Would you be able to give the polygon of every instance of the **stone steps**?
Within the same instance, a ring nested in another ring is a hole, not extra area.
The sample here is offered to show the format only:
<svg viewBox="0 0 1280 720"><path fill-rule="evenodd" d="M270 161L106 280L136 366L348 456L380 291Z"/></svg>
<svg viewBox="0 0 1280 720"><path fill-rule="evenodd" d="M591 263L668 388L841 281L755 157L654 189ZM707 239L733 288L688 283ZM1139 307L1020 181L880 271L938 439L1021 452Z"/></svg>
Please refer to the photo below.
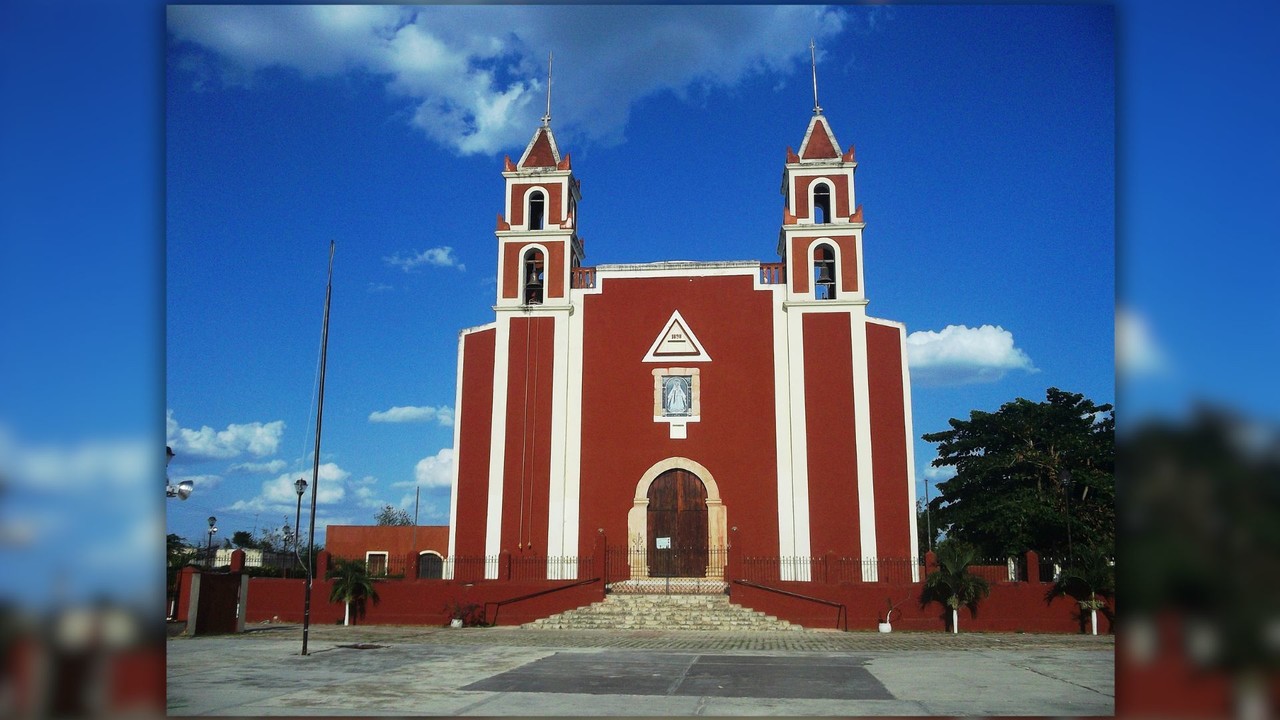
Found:
<svg viewBox="0 0 1280 720"><path fill-rule="evenodd" d="M614 594L607 595L604 601L561 613L526 624L525 628L544 629L683 630L720 631L724 630L760 631L801 630L801 627L769 615L732 604L726 595L686 594Z"/></svg>

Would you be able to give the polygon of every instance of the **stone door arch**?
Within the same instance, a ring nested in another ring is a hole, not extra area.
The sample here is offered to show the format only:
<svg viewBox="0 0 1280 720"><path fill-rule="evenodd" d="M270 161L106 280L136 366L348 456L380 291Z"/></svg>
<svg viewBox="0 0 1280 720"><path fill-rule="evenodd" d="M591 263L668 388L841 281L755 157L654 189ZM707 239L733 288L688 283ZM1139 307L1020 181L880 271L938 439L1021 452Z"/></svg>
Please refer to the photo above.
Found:
<svg viewBox="0 0 1280 720"><path fill-rule="evenodd" d="M705 501L707 532L706 544L710 558L704 577L719 578L723 576L723 565L727 534L727 514L720 495L717 483L709 470L698 462L682 457L673 457L660 461L649 468L638 481L633 498L633 504L628 514L628 545L632 552L631 578L649 577L648 563L645 559L645 552L654 545L649 535L649 500L650 488L659 477L672 470L683 470L695 476L706 489Z"/></svg>

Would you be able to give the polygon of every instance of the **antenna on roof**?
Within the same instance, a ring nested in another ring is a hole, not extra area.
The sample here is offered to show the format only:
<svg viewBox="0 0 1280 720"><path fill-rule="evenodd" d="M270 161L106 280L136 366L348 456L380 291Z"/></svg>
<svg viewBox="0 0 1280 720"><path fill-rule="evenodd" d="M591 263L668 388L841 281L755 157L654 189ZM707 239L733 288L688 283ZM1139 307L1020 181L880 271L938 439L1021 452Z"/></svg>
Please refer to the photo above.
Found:
<svg viewBox="0 0 1280 720"><path fill-rule="evenodd" d="M822 115L822 109L818 102L818 97L816 73L816 60L815 45L813 39L811 38L810 48L811 52L811 65L813 82L814 104L813 114L818 115Z"/></svg>
<svg viewBox="0 0 1280 720"><path fill-rule="evenodd" d="M548 58L548 72L547 93L546 112L542 119L542 127L548 127L551 119L551 95L552 73L552 65L553 55L549 51Z"/></svg>

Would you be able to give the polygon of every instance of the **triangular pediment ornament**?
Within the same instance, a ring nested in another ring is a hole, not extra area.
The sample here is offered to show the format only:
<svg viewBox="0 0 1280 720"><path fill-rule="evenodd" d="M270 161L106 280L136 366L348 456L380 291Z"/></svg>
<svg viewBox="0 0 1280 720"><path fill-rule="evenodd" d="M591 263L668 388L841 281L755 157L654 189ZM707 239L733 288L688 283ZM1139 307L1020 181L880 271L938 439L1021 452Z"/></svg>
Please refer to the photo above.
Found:
<svg viewBox="0 0 1280 720"><path fill-rule="evenodd" d="M645 357L643 362L711 362L710 358L688 324L677 310L673 314L653 343Z"/></svg>
<svg viewBox="0 0 1280 720"><path fill-rule="evenodd" d="M799 154L801 161L819 159L824 160L841 158L841 154L838 150L839 146L833 132L823 116L816 115L810 122L800 148Z"/></svg>
<svg viewBox="0 0 1280 720"><path fill-rule="evenodd" d="M556 141L549 127L542 127L537 129L517 164L517 169L536 168L556 168L562 161Z"/></svg>

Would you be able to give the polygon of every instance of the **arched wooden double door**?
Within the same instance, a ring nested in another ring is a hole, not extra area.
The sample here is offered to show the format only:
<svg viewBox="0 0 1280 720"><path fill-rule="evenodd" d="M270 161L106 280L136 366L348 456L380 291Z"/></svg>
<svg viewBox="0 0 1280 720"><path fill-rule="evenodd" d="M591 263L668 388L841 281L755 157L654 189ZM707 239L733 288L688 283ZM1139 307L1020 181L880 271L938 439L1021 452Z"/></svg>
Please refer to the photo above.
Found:
<svg viewBox="0 0 1280 720"><path fill-rule="evenodd" d="M648 490L647 525L647 562L650 577L705 577L708 563L708 523L706 487L696 475L684 469L673 469L661 474L653 481Z"/></svg>

